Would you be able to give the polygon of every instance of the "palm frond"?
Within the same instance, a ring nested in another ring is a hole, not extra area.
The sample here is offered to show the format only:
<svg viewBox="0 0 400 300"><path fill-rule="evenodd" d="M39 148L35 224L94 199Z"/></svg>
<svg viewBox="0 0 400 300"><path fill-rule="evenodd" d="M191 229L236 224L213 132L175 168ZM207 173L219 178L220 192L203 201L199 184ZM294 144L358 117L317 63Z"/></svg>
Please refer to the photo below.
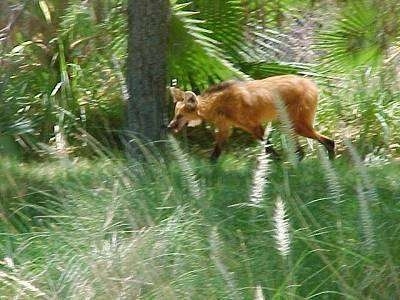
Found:
<svg viewBox="0 0 400 300"><path fill-rule="evenodd" d="M179 82L178 83L195 90L199 90L212 83L231 77L246 77L246 75L237 68L234 65L224 49L222 42L218 40L218 36L214 36L215 32L205 26L210 21L200 18L200 13L195 10L187 10L193 6L186 2L173 5L170 29L169 54L169 73L170 79L177 78Z"/></svg>
<svg viewBox="0 0 400 300"><path fill-rule="evenodd" d="M344 8L344 12L332 27L322 31L317 38L315 49L321 52L321 58L320 65L324 71L330 71L345 72L351 70L360 65L369 65L373 66L380 63L393 37L393 32L388 32L387 27L392 27L391 22L399 22L395 20L384 20L385 16L383 15L382 8L376 6L375 1L362 0L364 1L350 1L349 5Z"/></svg>
<svg viewBox="0 0 400 300"><path fill-rule="evenodd" d="M275 75L293 73L312 74L310 66L306 64L296 63L285 63L278 59L284 47L283 42L285 35L280 32L261 26L258 19L258 14L249 13L249 9L260 10L259 6L251 8L253 3L244 4L239 0L224 1L215 1L197 0L190 3L173 1L173 14L170 35L170 79L177 78L180 84L198 90L211 83L234 77L248 78L248 74L254 78L265 77ZM261 9L268 9L266 6Z"/></svg>

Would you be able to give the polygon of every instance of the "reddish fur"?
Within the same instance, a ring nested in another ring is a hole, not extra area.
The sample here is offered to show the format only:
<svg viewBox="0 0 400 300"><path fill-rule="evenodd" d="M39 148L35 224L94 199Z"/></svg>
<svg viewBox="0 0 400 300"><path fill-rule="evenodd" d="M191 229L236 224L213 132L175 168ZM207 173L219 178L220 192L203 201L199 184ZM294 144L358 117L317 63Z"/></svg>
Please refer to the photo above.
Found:
<svg viewBox="0 0 400 300"><path fill-rule="evenodd" d="M211 88L201 95L197 96L190 92L185 93L175 88L170 88L175 102L183 102L175 107L175 117L168 126L178 132L188 121L201 120L214 124L216 128L216 147L213 154L214 159L219 156L223 143L228 139L232 127L238 127L250 133L257 139L262 139L264 131L263 124L268 121L278 120L278 111L275 104L280 99L284 105L294 130L298 135L314 139L322 143L327 149L332 159L334 154L334 142L316 131L313 126L318 100L318 90L315 84L309 79L293 75L273 76L265 79L242 82L227 82Z"/></svg>

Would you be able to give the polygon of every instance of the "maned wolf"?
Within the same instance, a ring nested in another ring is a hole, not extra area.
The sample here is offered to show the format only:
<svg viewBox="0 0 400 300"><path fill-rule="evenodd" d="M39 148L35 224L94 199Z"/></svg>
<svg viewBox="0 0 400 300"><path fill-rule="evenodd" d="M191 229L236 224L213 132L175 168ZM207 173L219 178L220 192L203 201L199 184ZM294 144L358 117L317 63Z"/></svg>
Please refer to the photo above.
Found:
<svg viewBox="0 0 400 300"><path fill-rule="evenodd" d="M263 123L278 119L282 108L286 109L287 114L294 132L301 136L317 140L326 147L330 159L335 158L334 141L316 131L313 126L318 100L318 90L315 84L309 79L293 75L273 76L262 80L244 81L227 81L211 87L198 96L191 91L183 91L172 86L170 90L175 106L175 116L167 127L177 133L185 126L197 126L204 121L215 125L215 134L216 144L211 157L216 160L219 156L223 145L229 137L232 127L238 127L252 134L254 138L262 140L264 133ZM298 151L301 157L303 153L300 147Z"/></svg>

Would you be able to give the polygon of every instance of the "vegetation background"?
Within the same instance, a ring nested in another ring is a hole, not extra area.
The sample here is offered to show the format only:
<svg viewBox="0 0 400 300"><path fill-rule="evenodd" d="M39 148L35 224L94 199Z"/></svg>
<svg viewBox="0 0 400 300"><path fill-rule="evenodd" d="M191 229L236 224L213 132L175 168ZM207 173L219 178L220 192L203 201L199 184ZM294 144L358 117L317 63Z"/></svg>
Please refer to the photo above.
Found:
<svg viewBox="0 0 400 300"><path fill-rule="evenodd" d="M400 153L400 4L394 0L320 0L298 1L216 0L170 1L170 24L168 28L167 82L177 81L180 86L198 92L219 81L233 78L250 79L292 73L311 77L320 85L321 95L316 127L337 141L338 157L332 163L316 144L306 141L308 157L300 163L293 160L289 137L273 129L273 142L286 154L283 161L275 162L262 155L262 147L236 131L227 150L215 166L206 160L212 141L212 131L205 126L188 130L176 140L172 136L151 144L134 141L143 153L143 161L125 157L124 150L131 141L125 130L128 93L125 77L128 57L128 0L46 0L24 1L0 1L0 299L11 299L211 299L395 299L400 297L399 257L400 175L399 161ZM172 109L170 101L162 102L166 125Z"/></svg>

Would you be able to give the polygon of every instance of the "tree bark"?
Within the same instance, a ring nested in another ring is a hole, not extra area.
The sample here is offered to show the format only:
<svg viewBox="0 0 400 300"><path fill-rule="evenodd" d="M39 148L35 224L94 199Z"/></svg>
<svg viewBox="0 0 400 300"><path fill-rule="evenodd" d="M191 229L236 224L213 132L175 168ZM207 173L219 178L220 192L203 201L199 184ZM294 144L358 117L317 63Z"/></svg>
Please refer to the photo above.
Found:
<svg viewBox="0 0 400 300"><path fill-rule="evenodd" d="M127 70L127 85L129 96L127 115L127 124L128 130L142 141L148 142L162 140L164 130L163 127L164 108L166 93L167 61L167 43L169 15L169 0L128 0L128 47Z"/></svg>

